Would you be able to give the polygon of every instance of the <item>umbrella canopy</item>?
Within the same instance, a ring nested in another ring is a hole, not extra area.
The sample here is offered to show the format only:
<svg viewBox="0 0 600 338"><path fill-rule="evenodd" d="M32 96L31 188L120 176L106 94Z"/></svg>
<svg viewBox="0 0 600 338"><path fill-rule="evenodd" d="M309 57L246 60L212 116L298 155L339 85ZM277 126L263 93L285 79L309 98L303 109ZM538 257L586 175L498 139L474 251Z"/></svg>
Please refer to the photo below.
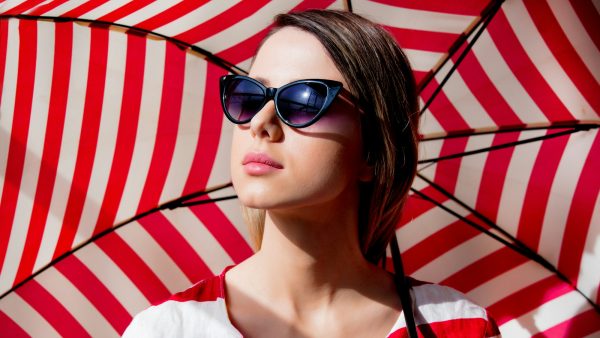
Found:
<svg viewBox="0 0 600 338"><path fill-rule="evenodd" d="M303 1L203 1L174 3L167 1L7 1L0 4L0 292L0 327L11 336L115 336L122 333L134 314L167 296L248 257L252 252L228 178L231 125L224 121L218 98L218 77L226 73L247 71L253 53L277 13L313 8L349 9L384 25L404 47L418 78L423 108L420 170L397 232L408 273L417 278L453 286L490 310L505 337L598 335L599 331L600 237L599 179L600 165L600 96L600 9L593 2L485 1ZM170 210L160 207L181 205L176 198L204 191L202 204Z"/></svg>

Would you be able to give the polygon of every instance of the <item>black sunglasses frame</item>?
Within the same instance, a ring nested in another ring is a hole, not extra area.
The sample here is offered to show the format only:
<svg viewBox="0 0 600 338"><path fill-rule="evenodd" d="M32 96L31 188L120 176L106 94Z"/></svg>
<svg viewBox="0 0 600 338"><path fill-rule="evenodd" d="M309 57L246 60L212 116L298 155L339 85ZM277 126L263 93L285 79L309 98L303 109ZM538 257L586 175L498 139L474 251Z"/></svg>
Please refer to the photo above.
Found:
<svg viewBox="0 0 600 338"><path fill-rule="evenodd" d="M351 97L351 94L344 89L342 83L334 80L318 79L305 79L292 82L278 88L267 87L260 82L247 76L241 75L225 75L220 78L220 91L222 108L227 118L232 122L236 124L244 124L250 122L255 115L261 110L268 101L273 100L275 104L276 116L287 125L296 128L303 128L311 125L318 121L320 117L324 114L333 102L336 97L341 92ZM327 93L323 104L318 113L312 119L305 123L297 124L291 122L285 119L280 111L278 104L279 94L284 90L292 86L300 84L306 84L309 83L318 83L324 85L327 89ZM249 118L245 120L239 120L234 118L229 112L226 105L227 95L225 91L229 85L233 80L244 80L249 81L256 85L263 91L264 99L257 111ZM345 101L350 102L352 101L342 95L340 95Z"/></svg>

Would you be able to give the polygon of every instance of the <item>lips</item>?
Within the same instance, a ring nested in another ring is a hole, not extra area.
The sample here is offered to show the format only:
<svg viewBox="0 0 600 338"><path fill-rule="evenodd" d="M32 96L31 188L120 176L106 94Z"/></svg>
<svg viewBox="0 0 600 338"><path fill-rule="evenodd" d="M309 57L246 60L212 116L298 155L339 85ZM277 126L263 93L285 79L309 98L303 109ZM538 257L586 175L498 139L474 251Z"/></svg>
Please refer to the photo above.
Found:
<svg viewBox="0 0 600 338"><path fill-rule="evenodd" d="M247 153L242 162L246 170L249 174L262 174L267 173L275 169L283 169L283 165L273 159L266 154L262 153Z"/></svg>

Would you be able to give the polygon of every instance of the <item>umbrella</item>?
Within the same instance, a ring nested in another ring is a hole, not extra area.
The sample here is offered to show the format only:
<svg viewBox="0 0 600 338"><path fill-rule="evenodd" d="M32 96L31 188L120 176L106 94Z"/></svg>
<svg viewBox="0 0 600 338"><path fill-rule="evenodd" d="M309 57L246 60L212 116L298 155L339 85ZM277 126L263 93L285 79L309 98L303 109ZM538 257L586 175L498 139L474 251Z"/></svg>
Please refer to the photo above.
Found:
<svg viewBox="0 0 600 338"><path fill-rule="evenodd" d="M250 59L276 13L317 7L352 10L385 25L406 50L418 78L422 102L422 148L419 173L397 232L408 272L418 278L453 286L490 309L505 336L585 336L600 333L598 286L600 282L598 191L598 127L600 67L597 6L590 2L472 1L456 3L376 0L352 1L229 2L9 1L0 4L0 264L0 328L10 336L115 336L122 332L135 313L251 254L248 238L228 178L229 123L224 122L217 98L217 78L224 73L247 71ZM169 210L182 204L181 196L195 197L199 204Z"/></svg>

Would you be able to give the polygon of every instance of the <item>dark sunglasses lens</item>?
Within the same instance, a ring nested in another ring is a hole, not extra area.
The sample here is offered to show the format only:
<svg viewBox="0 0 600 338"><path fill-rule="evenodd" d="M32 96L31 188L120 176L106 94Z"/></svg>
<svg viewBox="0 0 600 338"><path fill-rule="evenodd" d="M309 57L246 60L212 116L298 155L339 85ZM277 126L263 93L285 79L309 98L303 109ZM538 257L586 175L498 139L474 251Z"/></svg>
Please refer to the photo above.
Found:
<svg viewBox="0 0 600 338"><path fill-rule="evenodd" d="M322 83L298 83L283 89L279 94L277 104L279 112L286 121L293 125L303 125L312 121L321 110L325 102L327 95L327 87Z"/></svg>
<svg viewBox="0 0 600 338"><path fill-rule="evenodd" d="M255 83L245 79L232 79L226 86L224 90L225 97L224 100L225 109L230 117L238 122L244 123L249 122L256 113L261 109L264 104L265 99L265 95L262 88Z"/></svg>

